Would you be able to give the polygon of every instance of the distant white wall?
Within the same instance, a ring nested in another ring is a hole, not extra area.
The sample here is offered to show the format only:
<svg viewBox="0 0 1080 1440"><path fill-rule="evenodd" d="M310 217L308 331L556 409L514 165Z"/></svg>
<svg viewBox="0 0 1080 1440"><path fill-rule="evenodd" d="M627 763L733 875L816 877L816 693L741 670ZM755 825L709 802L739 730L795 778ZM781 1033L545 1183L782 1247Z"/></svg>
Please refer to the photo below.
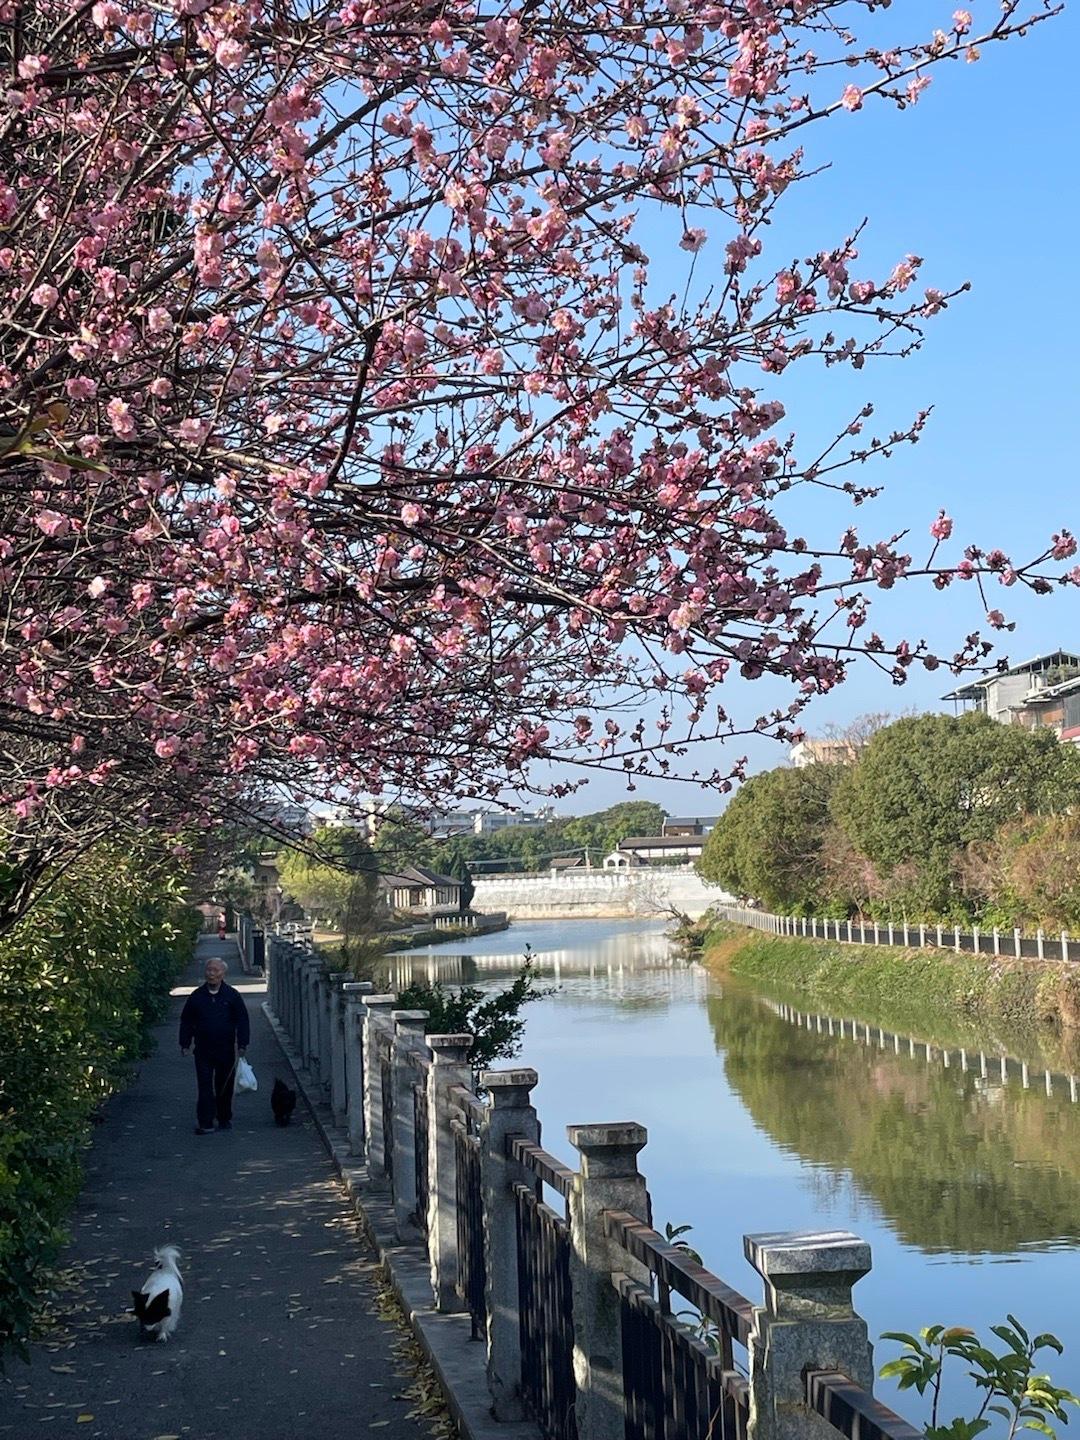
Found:
<svg viewBox="0 0 1080 1440"><path fill-rule="evenodd" d="M648 918L676 912L698 919L712 904L734 904L732 897L717 887L705 884L693 869L680 867L618 871L566 871L536 875L508 875L476 877L473 907L480 911L504 911L513 919L568 918Z"/></svg>

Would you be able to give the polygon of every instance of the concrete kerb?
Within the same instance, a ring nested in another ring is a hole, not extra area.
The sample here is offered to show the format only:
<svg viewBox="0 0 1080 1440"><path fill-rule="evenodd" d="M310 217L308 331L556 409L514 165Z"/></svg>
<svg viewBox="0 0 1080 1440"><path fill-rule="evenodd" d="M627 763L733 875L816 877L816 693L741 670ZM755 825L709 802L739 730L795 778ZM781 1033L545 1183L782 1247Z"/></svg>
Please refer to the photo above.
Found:
<svg viewBox="0 0 1080 1440"><path fill-rule="evenodd" d="M388 1190L373 1183L367 1168L351 1154L347 1129L335 1127L329 1108L314 1096L315 1088L293 1046L266 1003L263 1011L360 1221L389 1276L391 1286L444 1393L451 1416L463 1440L540 1440L540 1430L530 1422L498 1422L491 1416L486 1373L486 1347L472 1339L468 1314L440 1314L434 1308L428 1260L421 1245L404 1245L396 1238L393 1200Z"/></svg>

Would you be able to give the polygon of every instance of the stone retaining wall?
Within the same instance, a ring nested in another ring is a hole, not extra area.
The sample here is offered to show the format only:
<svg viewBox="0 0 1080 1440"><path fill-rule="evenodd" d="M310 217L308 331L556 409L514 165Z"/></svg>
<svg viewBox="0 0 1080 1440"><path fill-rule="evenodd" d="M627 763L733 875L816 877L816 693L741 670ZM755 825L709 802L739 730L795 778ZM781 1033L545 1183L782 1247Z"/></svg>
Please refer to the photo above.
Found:
<svg viewBox="0 0 1080 1440"><path fill-rule="evenodd" d="M514 919L573 918L660 918L678 913L697 920L711 905L733 903L732 897L717 887L706 884L692 868L674 867L623 871L550 872L538 875L505 875L476 878L473 905L480 911L501 910Z"/></svg>

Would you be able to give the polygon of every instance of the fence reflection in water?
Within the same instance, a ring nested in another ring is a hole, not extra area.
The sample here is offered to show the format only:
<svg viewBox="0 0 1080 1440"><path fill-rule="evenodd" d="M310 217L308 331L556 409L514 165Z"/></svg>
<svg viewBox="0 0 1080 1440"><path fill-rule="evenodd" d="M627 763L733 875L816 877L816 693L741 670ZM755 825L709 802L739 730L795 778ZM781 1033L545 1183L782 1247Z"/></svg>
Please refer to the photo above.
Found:
<svg viewBox="0 0 1080 1440"><path fill-rule="evenodd" d="M434 1309L468 1314L473 1336L485 1344L492 1413L498 1422L533 1420L546 1440L795 1440L859 1435L860 1440L918 1440L918 1432L874 1398L867 1327L851 1307L851 1288L869 1268L869 1247L850 1234L747 1236L746 1255L765 1281L764 1304L756 1306L651 1228L651 1201L636 1158L648 1139L642 1126L627 1123L568 1127L578 1164L570 1168L539 1145L540 1126L531 1099L537 1073L526 1069L472 1075L467 1062L471 1037L423 1035L423 1013L394 1010L392 997L343 992L347 1003L337 1006L337 980L317 964L308 948L273 938L269 955L269 1011L303 1050L301 1058L316 1074L352 1076L340 1096L347 1109L341 1129L375 1181L391 1188L400 1243L428 1246ZM321 1028L311 1023L313 1006L342 1020ZM310 1053L319 1042L332 1048L325 1056Z"/></svg>

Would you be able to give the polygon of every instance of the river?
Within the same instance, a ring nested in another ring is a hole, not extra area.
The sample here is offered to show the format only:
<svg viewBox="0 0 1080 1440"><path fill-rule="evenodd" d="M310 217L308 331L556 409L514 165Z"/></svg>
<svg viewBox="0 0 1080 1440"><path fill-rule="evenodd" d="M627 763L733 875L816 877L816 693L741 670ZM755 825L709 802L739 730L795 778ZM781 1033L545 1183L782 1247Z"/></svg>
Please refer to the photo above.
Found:
<svg viewBox="0 0 1080 1440"><path fill-rule="evenodd" d="M1011 1312L1031 1329L1056 1333L1067 1346L1064 1358L1044 1357L1054 1380L1080 1390L1080 1106L1066 1074L1034 1041L957 1029L939 1017L897 1033L860 1022L880 1017L819 1014L796 997L762 992L715 978L673 953L661 925L643 921L523 921L506 932L394 958L389 984L404 984L410 975L490 986L511 974L527 945L556 992L529 1007L520 1061L539 1070L536 1102L548 1150L573 1164L565 1128L570 1123L639 1120L650 1138L638 1161L649 1183L657 1226L686 1223L706 1265L757 1302L761 1284L742 1256L745 1232L851 1229L871 1243L874 1269L856 1288L856 1304L875 1339L884 1329L913 1331L937 1321L985 1329ZM919 1403L881 1383L879 1393L912 1419L920 1419ZM896 1352L888 1342L877 1346L879 1364Z"/></svg>

